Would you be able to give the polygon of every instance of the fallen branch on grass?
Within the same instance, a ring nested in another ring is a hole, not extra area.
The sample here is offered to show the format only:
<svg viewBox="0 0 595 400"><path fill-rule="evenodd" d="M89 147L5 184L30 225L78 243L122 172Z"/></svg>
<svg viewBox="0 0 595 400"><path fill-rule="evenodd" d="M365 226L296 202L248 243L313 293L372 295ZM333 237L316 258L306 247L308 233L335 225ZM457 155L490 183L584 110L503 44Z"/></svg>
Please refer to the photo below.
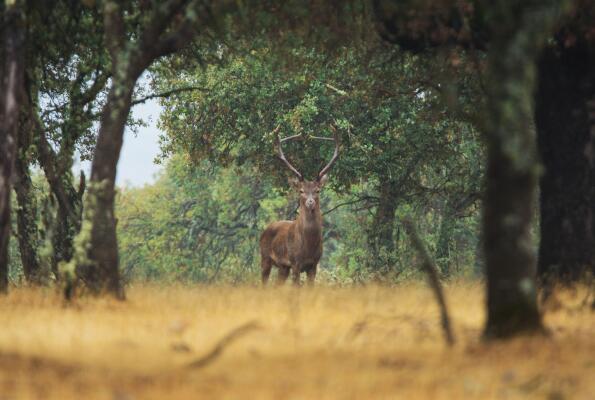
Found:
<svg viewBox="0 0 595 400"><path fill-rule="evenodd" d="M455 341L451 327L444 295L436 266L427 249L419 235L412 220L408 217L404 217L401 221L412 242L413 246L422 259L422 268L427 275L429 283L434 293L440 309L441 317L441 323L447 344L451 347Z"/></svg>
<svg viewBox="0 0 595 400"><path fill-rule="evenodd" d="M192 361L184 366L185 368L192 369L198 369L203 368L211 363L219 357L225 349L228 346L233 342L250 331L261 329L261 326L256 321L252 321L239 326L232 330L219 340L211 350L201 357Z"/></svg>

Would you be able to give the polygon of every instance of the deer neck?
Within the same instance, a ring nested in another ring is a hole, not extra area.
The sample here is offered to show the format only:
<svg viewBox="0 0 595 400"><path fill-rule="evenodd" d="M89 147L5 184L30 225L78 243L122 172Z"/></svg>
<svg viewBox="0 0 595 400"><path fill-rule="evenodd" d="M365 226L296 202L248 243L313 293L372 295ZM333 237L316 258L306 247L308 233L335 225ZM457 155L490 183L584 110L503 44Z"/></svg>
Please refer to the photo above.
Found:
<svg viewBox="0 0 595 400"><path fill-rule="evenodd" d="M313 236L317 237L322 235L322 216L319 208L317 208L312 212L308 210L304 207L300 207L300 212L296 222L296 225L301 234L307 236Z"/></svg>

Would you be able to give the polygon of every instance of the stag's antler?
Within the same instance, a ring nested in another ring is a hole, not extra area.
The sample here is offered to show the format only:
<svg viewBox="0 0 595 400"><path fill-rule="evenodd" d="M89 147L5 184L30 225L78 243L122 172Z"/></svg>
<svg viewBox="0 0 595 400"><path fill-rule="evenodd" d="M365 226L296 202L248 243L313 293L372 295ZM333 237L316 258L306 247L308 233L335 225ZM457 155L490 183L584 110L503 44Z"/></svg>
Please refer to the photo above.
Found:
<svg viewBox="0 0 595 400"><path fill-rule="evenodd" d="M337 129L334 125L330 125L331 129L333 132L333 138L321 137L311 137L315 139L326 140L332 140L335 142L335 146L334 153L331 159L327 165L320 171L316 180L320 180L325 174L327 174L330 169L338 157L339 153L339 141Z"/></svg>
<svg viewBox="0 0 595 400"><path fill-rule="evenodd" d="M273 132L275 135L275 140L278 156L295 175L302 181L303 177L299 171L289 163L282 150L281 143L286 141L303 137L302 133L294 135L281 139L279 136L280 125L278 125ZM339 141L337 129L334 125L330 125L333 132L333 138L327 137L309 136L313 139L334 141L335 145L334 154L329 162L319 173L316 180L320 180L330 169L338 157L339 153Z"/></svg>
<svg viewBox="0 0 595 400"><path fill-rule="evenodd" d="M301 134L294 135L286 138L280 139L279 135L280 125L278 125L273 132L275 135L275 142L277 149L278 156L286 165L298 178L301 181L303 181L303 177L301 173L294 167L290 163L285 156L282 150L281 143L285 141L294 139L298 138L302 136Z"/></svg>

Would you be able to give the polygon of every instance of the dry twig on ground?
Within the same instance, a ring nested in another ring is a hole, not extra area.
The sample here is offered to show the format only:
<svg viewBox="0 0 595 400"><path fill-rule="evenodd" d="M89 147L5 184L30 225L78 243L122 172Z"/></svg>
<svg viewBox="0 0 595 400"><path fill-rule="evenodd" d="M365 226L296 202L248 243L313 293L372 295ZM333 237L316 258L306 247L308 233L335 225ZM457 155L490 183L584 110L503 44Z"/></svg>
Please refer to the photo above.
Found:
<svg viewBox="0 0 595 400"><path fill-rule="evenodd" d="M437 268L433 260L417 231L413 222L409 217L404 217L402 222L411 240L414 247L422 259L421 267L427 275L429 283L434 293L440 309L441 317L441 323L447 344L451 347L455 341L451 326L444 295L440 281Z"/></svg>

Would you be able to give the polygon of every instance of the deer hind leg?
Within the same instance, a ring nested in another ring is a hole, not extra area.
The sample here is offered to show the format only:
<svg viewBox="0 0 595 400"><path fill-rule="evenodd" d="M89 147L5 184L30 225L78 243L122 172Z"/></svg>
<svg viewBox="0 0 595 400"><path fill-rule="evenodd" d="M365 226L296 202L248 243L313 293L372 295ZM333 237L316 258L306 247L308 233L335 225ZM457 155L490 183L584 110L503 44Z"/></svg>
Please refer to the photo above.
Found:
<svg viewBox="0 0 595 400"><path fill-rule="evenodd" d="M313 265L308 268L306 272L307 276L307 281L309 286L313 286L315 281L315 279L317 272L317 265Z"/></svg>
<svg viewBox="0 0 595 400"><path fill-rule="evenodd" d="M262 257L261 260L261 272L262 284L265 285L268 281L271 272L272 264L272 260L268 257Z"/></svg>
<svg viewBox="0 0 595 400"><path fill-rule="evenodd" d="M288 277L290 272L290 268L288 267L283 266L279 266L278 271L277 280L277 284L279 285L283 285L286 281Z"/></svg>
<svg viewBox="0 0 595 400"><path fill-rule="evenodd" d="M300 284L300 274L301 270L300 267L297 267L293 266L291 270L292 276L292 282L294 286L299 286Z"/></svg>

